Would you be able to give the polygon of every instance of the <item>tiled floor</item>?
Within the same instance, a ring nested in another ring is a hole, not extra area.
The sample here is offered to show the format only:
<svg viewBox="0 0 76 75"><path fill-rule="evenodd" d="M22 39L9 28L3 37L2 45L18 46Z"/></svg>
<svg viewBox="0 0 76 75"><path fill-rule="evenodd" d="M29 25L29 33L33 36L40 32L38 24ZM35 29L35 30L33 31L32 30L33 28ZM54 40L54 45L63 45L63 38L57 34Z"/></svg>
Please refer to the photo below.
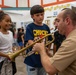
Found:
<svg viewBox="0 0 76 75"><path fill-rule="evenodd" d="M17 72L15 75L26 75L26 68L24 67L26 67L24 63L23 64L24 60L23 56L19 56L16 58L16 62Z"/></svg>

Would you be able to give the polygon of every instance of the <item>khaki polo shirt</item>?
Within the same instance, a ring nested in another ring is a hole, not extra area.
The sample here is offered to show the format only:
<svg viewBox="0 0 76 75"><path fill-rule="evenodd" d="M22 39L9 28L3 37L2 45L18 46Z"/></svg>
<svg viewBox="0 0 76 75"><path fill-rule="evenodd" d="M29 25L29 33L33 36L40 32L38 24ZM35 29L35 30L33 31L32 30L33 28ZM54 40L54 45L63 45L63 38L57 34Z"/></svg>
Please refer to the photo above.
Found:
<svg viewBox="0 0 76 75"><path fill-rule="evenodd" d="M76 75L76 29L74 30L73 30L63 42L59 49L58 50L55 54L51 59L50 61L53 66L59 71L59 74L57 75Z"/></svg>

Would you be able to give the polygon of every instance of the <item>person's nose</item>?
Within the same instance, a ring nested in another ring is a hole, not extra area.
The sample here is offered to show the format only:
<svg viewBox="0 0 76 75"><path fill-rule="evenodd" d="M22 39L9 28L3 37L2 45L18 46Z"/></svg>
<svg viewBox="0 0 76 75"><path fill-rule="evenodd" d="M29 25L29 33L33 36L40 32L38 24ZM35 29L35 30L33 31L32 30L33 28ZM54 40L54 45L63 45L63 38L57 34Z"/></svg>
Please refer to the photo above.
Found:
<svg viewBox="0 0 76 75"><path fill-rule="evenodd" d="M57 27L57 24L55 24L55 27Z"/></svg>

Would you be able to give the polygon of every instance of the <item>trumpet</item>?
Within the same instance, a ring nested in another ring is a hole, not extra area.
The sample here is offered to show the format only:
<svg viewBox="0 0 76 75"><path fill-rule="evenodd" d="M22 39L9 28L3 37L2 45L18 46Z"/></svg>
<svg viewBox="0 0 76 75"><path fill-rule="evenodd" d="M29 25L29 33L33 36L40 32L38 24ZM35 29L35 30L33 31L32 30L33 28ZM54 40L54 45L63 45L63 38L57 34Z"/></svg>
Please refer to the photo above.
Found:
<svg viewBox="0 0 76 75"><path fill-rule="evenodd" d="M37 40L33 43L25 47L18 51L17 52L8 54L9 57L13 62L17 56L24 51L36 44L36 43L41 41L45 38L49 36L52 36L53 40L51 41L50 42L50 43L46 44L46 46L51 43L54 41L54 36L52 34L48 34L43 37ZM34 53L30 51L30 53L31 55L32 54ZM29 54L27 55L26 56L30 55Z"/></svg>
<svg viewBox="0 0 76 75"><path fill-rule="evenodd" d="M28 52L25 56L25 58L35 53L32 51ZM47 44L46 42L45 47L52 43L54 41L54 37L52 41L47 41Z"/></svg>

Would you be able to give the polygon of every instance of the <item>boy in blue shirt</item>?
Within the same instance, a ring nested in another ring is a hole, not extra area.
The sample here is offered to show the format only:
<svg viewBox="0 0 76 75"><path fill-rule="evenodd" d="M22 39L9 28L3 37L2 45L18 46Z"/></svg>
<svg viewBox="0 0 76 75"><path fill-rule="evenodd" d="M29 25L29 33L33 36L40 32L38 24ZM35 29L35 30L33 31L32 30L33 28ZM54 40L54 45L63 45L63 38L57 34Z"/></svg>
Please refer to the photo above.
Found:
<svg viewBox="0 0 76 75"><path fill-rule="evenodd" d="M33 20L33 22L28 25L26 29L25 40L25 42L29 42L27 43L32 44L35 38L38 38L36 37L40 38L50 33L50 31L49 27L45 24L42 23L44 18L44 8L42 6L38 5L34 5L31 9L30 11L31 17ZM26 64L27 70L27 74L30 75L46 75L46 73L42 66L40 58L40 55L35 53L25 58L24 63ZM29 48L26 53L26 54L32 50L32 48ZM52 40L51 36L50 38L49 36L48 40Z"/></svg>

